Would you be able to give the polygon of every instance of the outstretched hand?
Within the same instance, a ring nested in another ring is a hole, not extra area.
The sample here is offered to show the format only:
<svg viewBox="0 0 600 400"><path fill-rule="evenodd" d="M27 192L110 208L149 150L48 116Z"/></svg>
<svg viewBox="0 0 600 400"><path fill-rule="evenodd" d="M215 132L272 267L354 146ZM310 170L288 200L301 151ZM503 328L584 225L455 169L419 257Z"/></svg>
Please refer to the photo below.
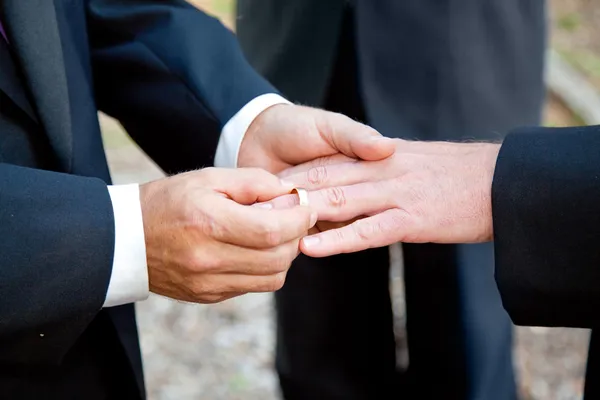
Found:
<svg viewBox="0 0 600 400"><path fill-rule="evenodd" d="M475 143L463 144L439 142L412 142L396 139L396 151L392 157L379 161L364 162L332 157L326 160L316 160L284 171L280 175L295 185L309 189L310 206L319 214L318 229L301 241L301 251L310 256L319 257L383 246L398 242L425 243L466 243L490 241L493 236L491 209L491 186L499 145ZM297 202L293 195L279 197L270 202L274 208L286 208Z"/></svg>

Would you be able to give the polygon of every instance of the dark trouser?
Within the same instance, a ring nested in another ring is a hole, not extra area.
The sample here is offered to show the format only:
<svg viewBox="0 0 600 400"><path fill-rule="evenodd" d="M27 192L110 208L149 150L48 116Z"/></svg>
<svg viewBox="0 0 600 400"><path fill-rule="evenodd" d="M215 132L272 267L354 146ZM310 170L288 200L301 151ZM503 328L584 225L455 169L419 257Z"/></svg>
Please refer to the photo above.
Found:
<svg viewBox="0 0 600 400"><path fill-rule="evenodd" d="M409 368L405 373L396 371L393 317L389 292L389 248L374 249L364 252L321 259L312 259L302 255L296 260L287 277L286 286L276 294L277 334L277 365L282 391L286 400L361 400L410 399L511 400L517 398L512 363L512 325L502 306L493 275L493 244L476 245L403 245L409 359ZM350 27L347 22L341 41L339 54L325 108L346 114L358 120L366 120L357 91L354 49Z"/></svg>

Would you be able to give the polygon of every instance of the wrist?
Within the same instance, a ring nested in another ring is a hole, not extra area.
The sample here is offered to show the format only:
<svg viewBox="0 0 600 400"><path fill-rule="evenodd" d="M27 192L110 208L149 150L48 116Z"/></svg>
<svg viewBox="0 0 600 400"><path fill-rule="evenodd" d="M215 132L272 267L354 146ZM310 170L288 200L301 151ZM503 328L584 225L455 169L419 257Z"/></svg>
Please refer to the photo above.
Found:
<svg viewBox="0 0 600 400"><path fill-rule="evenodd" d="M153 211L155 211L159 208L160 204L157 204L155 200L161 189L162 180L158 180L140 185L139 190L139 196L141 208L146 251L146 260L148 271L149 273L154 259L154 244L155 244L153 227L155 224Z"/></svg>

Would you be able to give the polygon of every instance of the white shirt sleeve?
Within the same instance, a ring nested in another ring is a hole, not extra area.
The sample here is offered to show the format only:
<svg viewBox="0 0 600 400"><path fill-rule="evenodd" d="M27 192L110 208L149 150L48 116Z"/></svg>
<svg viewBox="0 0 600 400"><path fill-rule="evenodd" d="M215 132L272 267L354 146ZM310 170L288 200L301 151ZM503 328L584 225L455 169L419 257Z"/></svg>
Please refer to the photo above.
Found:
<svg viewBox="0 0 600 400"><path fill-rule="evenodd" d="M115 243L112 273L103 307L111 307L144 300L149 297L149 285L146 256L144 230L139 192L139 185L135 184L108 186L114 212L115 230Z"/></svg>
<svg viewBox="0 0 600 400"><path fill-rule="evenodd" d="M256 117L265 110L270 107L277 104L291 104L290 102L279 95L273 93L269 93L256 97L248 103L233 116L227 123L222 130L215 155L214 166L225 168L236 168L240 146L247 130Z"/></svg>
<svg viewBox="0 0 600 400"><path fill-rule="evenodd" d="M115 244L112 273L103 307L111 307L146 300L149 295L149 281L146 257L144 230L139 193L139 185L135 184L108 186L113 208L115 224ZM236 168L240 145L248 128L256 117L263 111L274 105L291 102L276 94L270 93L259 96L249 102L228 121L221 134L215 156L214 166Z"/></svg>

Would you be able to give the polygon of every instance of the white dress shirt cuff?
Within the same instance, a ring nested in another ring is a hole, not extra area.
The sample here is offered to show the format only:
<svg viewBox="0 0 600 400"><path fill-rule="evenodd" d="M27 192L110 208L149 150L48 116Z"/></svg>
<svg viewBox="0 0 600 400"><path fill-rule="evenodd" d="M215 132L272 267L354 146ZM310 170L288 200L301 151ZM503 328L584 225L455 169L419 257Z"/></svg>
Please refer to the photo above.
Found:
<svg viewBox="0 0 600 400"><path fill-rule="evenodd" d="M147 299L149 295L149 283L146 256L144 230L139 192L139 185L135 184L108 186L114 212L115 230L115 245L112 272L105 301L103 307L113 307Z"/></svg>
<svg viewBox="0 0 600 400"><path fill-rule="evenodd" d="M238 159L239 151L242 141L247 130L256 117L265 110L270 107L277 104L291 104L290 102L279 95L272 93L268 93L255 98L248 103L241 109L227 122L222 131L218 144L215 156L214 167L231 168L236 168Z"/></svg>

